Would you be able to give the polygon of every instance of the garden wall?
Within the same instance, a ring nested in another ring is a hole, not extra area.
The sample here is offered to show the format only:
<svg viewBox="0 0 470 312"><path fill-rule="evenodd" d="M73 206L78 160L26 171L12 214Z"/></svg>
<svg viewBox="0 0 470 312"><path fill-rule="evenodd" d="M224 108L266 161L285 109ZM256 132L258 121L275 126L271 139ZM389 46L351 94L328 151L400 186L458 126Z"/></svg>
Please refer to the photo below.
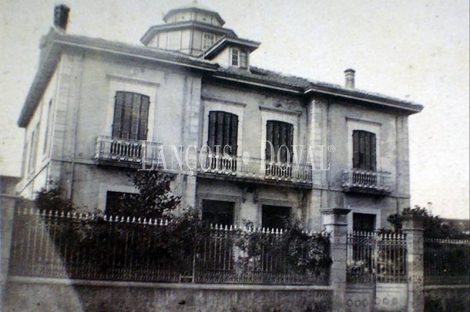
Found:
<svg viewBox="0 0 470 312"><path fill-rule="evenodd" d="M138 312L151 311L191 311L206 312L221 311L240 312L244 311L249 312L281 311L324 312L332 311L332 288L327 286L281 286L185 284L118 282L75 280L39 278L11 277L7 286L6 299L4 307L5 311L43 311L47 312L64 311L96 311L117 312L134 311Z"/></svg>

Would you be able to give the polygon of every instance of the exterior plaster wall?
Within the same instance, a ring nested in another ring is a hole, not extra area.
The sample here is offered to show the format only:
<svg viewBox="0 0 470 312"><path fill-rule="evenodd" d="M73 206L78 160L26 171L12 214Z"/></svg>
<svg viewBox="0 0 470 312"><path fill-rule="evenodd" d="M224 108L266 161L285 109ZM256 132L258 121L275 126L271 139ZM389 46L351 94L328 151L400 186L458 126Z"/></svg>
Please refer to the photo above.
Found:
<svg viewBox="0 0 470 312"><path fill-rule="evenodd" d="M329 134L328 145L334 145L337 149L332 153L327 153L330 160L328 204L352 209L349 218L349 230L352 230L352 219L354 212L377 214L376 228L388 226L386 219L391 214L396 213L398 209L402 209L409 206L409 182L408 149L407 144L398 142L408 140L407 117L398 115L394 113L375 110L352 103L331 101L328 105L329 116L327 121ZM352 169L352 133L354 129L370 131L376 133L377 141L377 170L391 172L390 177L388 181L391 187L391 194L381 195L346 193L342 193L342 170Z"/></svg>
<svg viewBox="0 0 470 312"><path fill-rule="evenodd" d="M291 216L296 220L303 221L302 224L308 226L305 221L305 217L308 212L307 204L304 203L310 191L275 186L250 184L246 185L241 183L207 179L198 179L197 188L197 199L198 207L202 209L202 203L204 199L223 201L230 201L235 203L235 220L234 224L241 226L247 221L252 221L255 227L260 227L262 223L261 213L263 205L270 205L291 207Z"/></svg>
<svg viewBox="0 0 470 312"><path fill-rule="evenodd" d="M243 107L243 122L239 122L239 132L242 136L244 142L238 142L243 144L243 150L238 149L238 155L248 152L250 157L260 159L264 159L266 132L266 120L278 120L288 122L294 124L294 145L306 145L307 121L306 110L302 104L302 99L293 95L284 94L273 92L269 92L258 89L252 89L240 86L232 86L212 83L204 81L202 88L202 95L205 104L204 119L208 114L206 102L217 102L228 107L233 106ZM203 144L207 144L207 126L204 122L204 127L201 140Z"/></svg>

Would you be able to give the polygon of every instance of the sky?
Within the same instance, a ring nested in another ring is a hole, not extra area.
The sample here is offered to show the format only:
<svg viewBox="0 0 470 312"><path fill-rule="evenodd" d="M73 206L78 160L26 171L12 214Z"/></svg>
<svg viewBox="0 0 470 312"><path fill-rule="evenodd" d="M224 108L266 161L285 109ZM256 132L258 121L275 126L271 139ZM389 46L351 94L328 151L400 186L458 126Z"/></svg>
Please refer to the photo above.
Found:
<svg viewBox="0 0 470 312"><path fill-rule="evenodd" d="M215 0L199 0L198 4L218 12L226 22L225 27L234 30L239 37L261 42L261 47L251 55L251 65L309 79L343 85L345 68L356 69L356 88L404 99L424 105L423 112L410 116L411 204L429 207L435 215L452 218L469 218L469 0L389 0L295 0L239 0L235 1ZM1 53L0 64L0 175L20 176L23 131L15 125L38 66L40 37L48 32L52 24L53 6L63 3L71 8L67 33L140 45L140 38L151 25L163 24L162 17L171 9L190 4L191 0L99 0L69 0L61 2L46 0L0 0L1 23L0 30Z"/></svg>

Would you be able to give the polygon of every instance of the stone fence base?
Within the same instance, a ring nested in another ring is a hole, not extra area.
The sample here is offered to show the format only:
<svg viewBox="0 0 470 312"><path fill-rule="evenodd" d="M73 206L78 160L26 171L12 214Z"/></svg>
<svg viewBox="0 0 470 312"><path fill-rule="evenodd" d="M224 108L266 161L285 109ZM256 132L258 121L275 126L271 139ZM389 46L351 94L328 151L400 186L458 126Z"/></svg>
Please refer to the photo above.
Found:
<svg viewBox="0 0 470 312"><path fill-rule="evenodd" d="M96 281L18 277L10 277L7 284L3 311L45 311L49 312L62 311L134 311L138 312L149 311L195 311L202 312L209 311L251 312L280 311L325 312L332 311L332 288L327 286L290 286L189 284L174 284Z"/></svg>
<svg viewBox="0 0 470 312"><path fill-rule="evenodd" d="M453 311L466 312L470 312L470 285L439 285L433 286L424 286L425 311L436 312Z"/></svg>

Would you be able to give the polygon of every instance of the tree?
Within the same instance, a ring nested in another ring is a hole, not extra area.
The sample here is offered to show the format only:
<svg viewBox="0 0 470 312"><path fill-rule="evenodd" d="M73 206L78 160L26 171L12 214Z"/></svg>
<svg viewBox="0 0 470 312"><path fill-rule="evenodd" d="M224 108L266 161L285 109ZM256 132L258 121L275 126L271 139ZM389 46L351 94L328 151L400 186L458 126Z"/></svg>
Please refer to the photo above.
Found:
<svg viewBox="0 0 470 312"><path fill-rule="evenodd" d="M133 183L140 193L136 194L124 194L121 199L121 205L114 210L117 215L126 217L159 218L177 208L180 203L180 196L176 196L171 193L170 185L176 176L165 173L161 170L153 170L151 171L138 171L133 178Z"/></svg>
<svg viewBox="0 0 470 312"><path fill-rule="evenodd" d="M403 221L405 216L408 215L420 216L423 220L424 236L430 238L461 238L467 236L454 228L453 228L451 224L444 222L439 216L435 216L426 208L417 205L413 208L406 208L399 214L393 214L387 217L387 221L393 225L395 231L401 231Z"/></svg>

